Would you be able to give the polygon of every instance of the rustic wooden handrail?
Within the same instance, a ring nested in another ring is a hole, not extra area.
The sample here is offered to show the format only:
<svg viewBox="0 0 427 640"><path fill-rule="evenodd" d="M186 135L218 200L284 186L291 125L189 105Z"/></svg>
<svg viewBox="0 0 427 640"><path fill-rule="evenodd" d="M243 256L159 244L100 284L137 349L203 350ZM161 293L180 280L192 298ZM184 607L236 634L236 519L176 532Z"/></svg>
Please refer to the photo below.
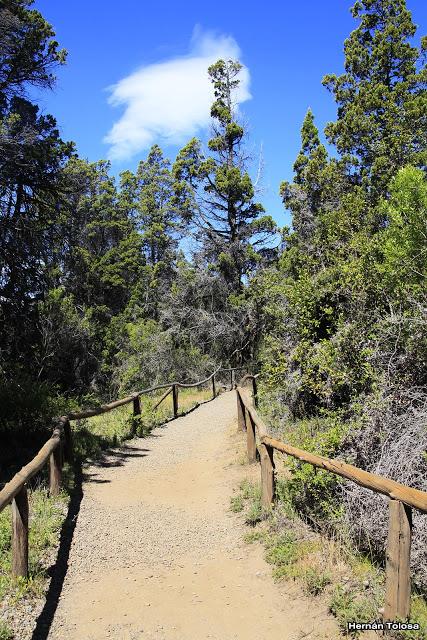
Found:
<svg viewBox="0 0 427 640"><path fill-rule="evenodd" d="M156 391L169 388L171 391L173 386L184 388L190 388L199 386L206 383L224 369L219 368L205 379L194 383L186 383L176 382L166 383L147 388L120 399L107 404L78 412L71 412L68 416L68 420L79 420L103 414L133 401L135 397L147 394ZM161 400L165 399L170 392L169 390ZM228 369L224 371L229 371Z"/></svg>
<svg viewBox="0 0 427 640"><path fill-rule="evenodd" d="M28 573L28 505L27 482L49 462L50 470L49 490L51 495L58 495L61 485L63 460L72 461L72 434L70 424L70 420L79 420L92 417L106 413L129 403L133 403L133 415L137 416L141 414L140 396L159 390L168 389L154 406L155 410L172 392L174 417L178 416L179 405L178 400L178 388L190 388L200 386L212 380L212 399L216 397L215 377L222 369L220 367L206 378L195 383L184 383L176 382L161 384L136 392L121 399L96 407L76 412L54 419L54 429L52 435L32 460L18 472L14 476L3 488L0 492L0 512L10 503L12 503L12 575L26 577ZM225 369L227 373L236 369Z"/></svg>
<svg viewBox="0 0 427 640"><path fill-rule="evenodd" d="M42 469L49 459L51 455L60 444L62 432L60 427L55 427L52 436L43 446L34 458L18 472L15 475L4 487L0 493L0 512L14 499L21 489L36 473Z"/></svg>
<svg viewBox="0 0 427 640"><path fill-rule="evenodd" d="M166 383L168 384L157 385L134 393L121 399L114 401L110 403L78 412L71 412L68 416L69 420L79 420L96 416L97 416L134 401L135 398L145 394L170 387L175 383Z"/></svg>
<svg viewBox="0 0 427 640"><path fill-rule="evenodd" d="M213 378L221 371L228 371L219 367L218 369L209 376L203 380L199 381L195 383L175 383L178 387L185 388L191 388L199 386L208 382Z"/></svg>
<svg viewBox="0 0 427 640"><path fill-rule="evenodd" d="M268 435L267 427L252 404L252 400L246 389L240 386L236 387L238 422L239 428L246 431L248 462L256 462L258 453L261 464L261 497L263 506L269 508L273 503L275 498L274 449L313 466L327 471L356 483L361 486L389 497L389 527L386 556L386 587L385 604L383 618L388 621L408 618L410 614L410 554L412 530L412 520L411 507L427 514L427 493L407 486L379 475L365 471L347 463L317 455L287 444ZM259 448L256 444L256 431L259 437Z"/></svg>
<svg viewBox="0 0 427 640"><path fill-rule="evenodd" d="M166 392L165 392L154 406L153 409L153 411L159 407L162 402L166 399L173 390L173 389L172 385L170 388L168 388Z"/></svg>
<svg viewBox="0 0 427 640"><path fill-rule="evenodd" d="M330 459L310 453L277 440L268 436L261 436L261 442L302 461L310 464L315 467L320 468L352 481L357 484L378 493L383 494L394 500L398 500L427 514L427 493L407 486L387 478L361 469L338 460Z"/></svg>

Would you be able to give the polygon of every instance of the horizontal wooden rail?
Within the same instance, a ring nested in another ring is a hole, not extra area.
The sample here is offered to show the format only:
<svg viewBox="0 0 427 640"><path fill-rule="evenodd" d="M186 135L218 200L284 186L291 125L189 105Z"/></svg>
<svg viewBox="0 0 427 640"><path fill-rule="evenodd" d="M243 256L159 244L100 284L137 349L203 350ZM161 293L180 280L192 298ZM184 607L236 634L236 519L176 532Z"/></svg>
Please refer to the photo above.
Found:
<svg viewBox="0 0 427 640"><path fill-rule="evenodd" d="M92 417L106 413L114 409L127 404L133 402L134 398L155 391L169 387L173 383L169 383L148 388L132 394L124 398L114 401L110 403L89 409L77 412L71 412L68 416L69 420L79 420Z"/></svg>
<svg viewBox="0 0 427 640"><path fill-rule="evenodd" d="M195 383L175 383L178 387L185 388L191 388L199 386L208 382L213 378L221 371L223 371L223 369L219 368L209 376L203 380L199 381Z"/></svg>
<svg viewBox="0 0 427 640"><path fill-rule="evenodd" d="M127 404L133 401L135 397L143 395L170 387L171 389L175 385L182 388L190 388L199 386L206 383L219 373L223 369L219 368L216 371L206 378L200 381L193 383L172 382L158 385L141 390L123 398L104 405L77 412L71 412L68 416L68 420L79 420L96 416L110 411L114 409Z"/></svg>
<svg viewBox="0 0 427 640"><path fill-rule="evenodd" d="M154 404L153 410L157 409L160 405L170 394L173 390L173 386L171 386L161 397L155 405Z"/></svg>
<svg viewBox="0 0 427 640"><path fill-rule="evenodd" d="M275 449L318 468L323 469L350 480L364 487L398 500L427 514L427 493L407 486L379 475L365 471L354 466L340 461L323 457L292 446L269 436L265 424L253 406L248 392L244 389L238 388L239 395L258 430L261 442Z"/></svg>
<svg viewBox="0 0 427 640"><path fill-rule="evenodd" d="M49 462L50 468L50 476L49 486L50 494L54 496L59 493L62 479L62 468L64 457L69 463L72 459L72 434L69 420L81 420L106 413L126 404L133 403L133 415L138 417L141 413L140 396L167 388L167 390L153 408L156 409L167 396L172 392L174 417L178 416L178 388L190 388L202 385L212 380L213 399L216 395L215 376L223 369L219 368L208 377L195 383L186 383L174 382L157 385L134 393L125 397L100 406L76 412L54 419L55 426L52 435L32 460L18 472L3 488L0 492L0 512L12 501L12 575L26 577L28 573L28 505L27 482ZM228 372L236 369L227 369Z"/></svg>
<svg viewBox="0 0 427 640"><path fill-rule="evenodd" d="M261 441L277 450L287 454L302 461L310 464L315 467L329 471L337 475L352 481L357 484L378 493L384 494L390 498L403 502L409 506L414 507L427 514L427 493L407 486L379 475L365 471L354 466L335 459L330 459L310 453L277 440L268 436L262 436Z"/></svg>
<svg viewBox="0 0 427 640"><path fill-rule="evenodd" d="M133 401L134 395L97 407L85 410L78 412L71 412L68 416L70 420L80 420L92 417L106 413L114 409L129 403Z"/></svg>
<svg viewBox="0 0 427 640"><path fill-rule="evenodd" d="M41 470L48 461L51 455L60 444L62 431L60 427L55 427L52 436L43 446L34 458L15 475L4 487L0 493L0 512L15 498L22 488L37 472Z"/></svg>
<svg viewBox="0 0 427 640"><path fill-rule="evenodd" d="M384 620L408 619L410 612L410 554L412 530L412 520L411 507L427 514L427 493L373 473L368 472L339 460L326 458L295 447L271 437L264 422L258 414L252 403L252 399L245 388L237 386L237 408L239 428L247 431L247 453L249 463L257 460L256 431L260 442L258 450L261 466L261 499L264 507L270 507L275 499L274 450L282 452L303 462L332 473L373 491L389 497L389 527L386 557L386 591L384 613ZM246 375L241 382L251 377ZM253 392L255 399L256 385Z"/></svg>
<svg viewBox="0 0 427 640"><path fill-rule="evenodd" d="M246 389L239 386L237 390L247 411L251 414L256 425L258 430L259 435L267 435L267 428L265 424L256 411L255 407L253 406L251 397ZM255 398L256 387L253 386L253 398Z"/></svg>
<svg viewBox="0 0 427 640"><path fill-rule="evenodd" d="M243 378L241 379L239 383L239 387L242 387L246 380L256 380L259 376L259 374L254 374L256 375L250 374L245 374Z"/></svg>

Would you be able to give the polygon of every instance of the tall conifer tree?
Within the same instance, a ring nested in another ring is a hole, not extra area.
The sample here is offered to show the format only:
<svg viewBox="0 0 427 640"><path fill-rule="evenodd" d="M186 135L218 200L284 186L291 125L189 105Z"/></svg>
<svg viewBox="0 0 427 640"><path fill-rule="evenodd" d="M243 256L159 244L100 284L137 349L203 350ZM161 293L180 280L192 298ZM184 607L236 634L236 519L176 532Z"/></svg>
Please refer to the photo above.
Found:
<svg viewBox="0 0 427 640"><path fill-rule="evenodd" d="M208 72L214 87L215 100L211 108L213 136L207 145L212 153L209 157L203 153L200 142L194 139L179 153L174 167L176 195L182 209L187 212L187 218L193 223L197 238L201 241L206 261L221 273L233 292L241 291L244 279L262 258L275 232L275 224L271 217L264 215L264 207L255 200L255 190L248 172L243 143L246 132L237 119L234 94L239 84L238 75L242 68L241 64L232 60L226 61L220 60L209 67Z"/></svg>
<svg viewBox="0 0 427 640"><path fill-rule="evenodd" d="M305 117L301 130L301 149L294 164L294 182L290 183L286 181L281 184L280 192L285 206L291 210L293 217L293 227L300 240L308 240L312 238L316 225L316 218L320 211L325 183L329 176L324 175L328 162L326 149L320 142L318 130L314 122L313 112L309 109Z"/></svg>
<svg viewBox="0 0 427 640"><path fill-rule="evenodd" d="M135 174L127 170L121 174L121 187L120 201L133 218L141 240L142 256L144 263L138 288L138 304L144 306L144 313L150 317L157 319L159 302L162 295L170 285L173 278L176 256L180 234L177 208L173 201L173 179L169 160L164 157L159 145L154 145L150 150L146 160L141 161Z"/></svg>
<svg viewBox="0 0 427 640"><path fill-rule="evenodd" d="M406 0L357 0L352 9L352 16L359 20L359 25L345 42L345 72L342 76L326 75L322 82L334 94L338 107L338 120L328 124L325 131L329 140L336 146L339 153L350 156L359 180L374 197L385 194L390 180L399 168L409 163L425 167L427 156L427 94L426 90L427 72L421 55L427 46L427 40L423 37L420 50L410 43L416 32L416 27L406 6Z"/></svg>

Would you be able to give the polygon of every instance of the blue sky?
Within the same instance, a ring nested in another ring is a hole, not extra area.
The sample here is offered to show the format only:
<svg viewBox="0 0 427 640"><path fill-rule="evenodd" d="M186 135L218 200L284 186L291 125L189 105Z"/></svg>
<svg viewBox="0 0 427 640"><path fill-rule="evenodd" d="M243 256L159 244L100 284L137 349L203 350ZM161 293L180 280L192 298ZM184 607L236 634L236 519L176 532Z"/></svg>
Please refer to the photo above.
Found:
<svg viewBox="0 0 427 640"><path fill-rule="evenodd" d="M181 145L194 134L205 140L210 100L209 89L203 69L213 56L238 54L246 69L242 88L240 110L248 124L250 132L249 144L255 160L254 175L261 148L263 161L261 199L268 212L282 225L290 222L278 195L280 181L292 178L292 165L300 146L299 129L307 108L311 106L320 129L335 116L335 102L320 82L325 73L341 73L343 68L343 41L357 25L350 13L351 0L311 0L253 3L241 0L218 0L214 3L187 1L144 2L135 0L107 3L103 0L74 0L70 2L36 1L34 5L54 26L59 43L69 51L68 64L58 72L58 83L53 92L45 92L38 99L43 111L52 113L57 119L63 137L75 141L80 155L90 160L111 157L113 173L129 168L134 170L150 144L157 142L172 161ZM427 2L423 0L407 0L418 28L417 39L427 31Z"/></svg>

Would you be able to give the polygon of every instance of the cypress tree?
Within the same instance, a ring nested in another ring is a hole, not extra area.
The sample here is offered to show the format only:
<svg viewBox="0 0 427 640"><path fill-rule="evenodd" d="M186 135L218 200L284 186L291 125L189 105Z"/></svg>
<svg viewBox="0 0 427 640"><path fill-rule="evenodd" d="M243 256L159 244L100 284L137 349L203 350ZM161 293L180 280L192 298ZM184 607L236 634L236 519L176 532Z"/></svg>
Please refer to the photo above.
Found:
<svg viewBox="0 0 427 640"><path fill-rule="evenodd" d="M293 218L293 228L298 237L298 242L311 241L316 225L316 219L324 202L324 192L330 177L327 171L328 163L327 149L320 142L318 130L314 122L313 112L309 109L304 119L301 131L301 149L293 166L295 175L292 183L285 181L281 183L280 192L285 206L291 210Z"/></svg>
<svg viewBox="0 0 427 640"><path fill-rule="evenodd" d="M220 60L209 67L208 72L214 87L215 100L211 108L213 137L207 142L212 155L207 156L203 153L200 142L194 139L179 153L174 168L176 198L185 216L193 225L196 237L202 244L204 257L207 263L224 277L231 291L238 293L242 290L244 280L268 252L268 244L274 237L276 227L271 217L264 215L264 207L255 200L255 189L248 172L243 143L246 133L244 128L237 120L233 95L239 84L238 76L242 68L241 64L233 60L226 61Z"/></svg>
<svg viewBox="0 0 427 640"><path fill-rule="evenodd" d="M427 77L427 71L421 56L427 45L427 40L423 37L420 50L409 42L417 32L405 0L357 0L352 9L352 16L359 20L359 25L345 42L345 73L339 76L326 74L322 83L334 94L338 107L338 119L327 125L325 132L330 142L336 145L338 152L351 159L354 174L375 199L387 193L387 185L399 168L409 163L422 167L426 165L427 132L427 95L425 90Z"/></svg>

